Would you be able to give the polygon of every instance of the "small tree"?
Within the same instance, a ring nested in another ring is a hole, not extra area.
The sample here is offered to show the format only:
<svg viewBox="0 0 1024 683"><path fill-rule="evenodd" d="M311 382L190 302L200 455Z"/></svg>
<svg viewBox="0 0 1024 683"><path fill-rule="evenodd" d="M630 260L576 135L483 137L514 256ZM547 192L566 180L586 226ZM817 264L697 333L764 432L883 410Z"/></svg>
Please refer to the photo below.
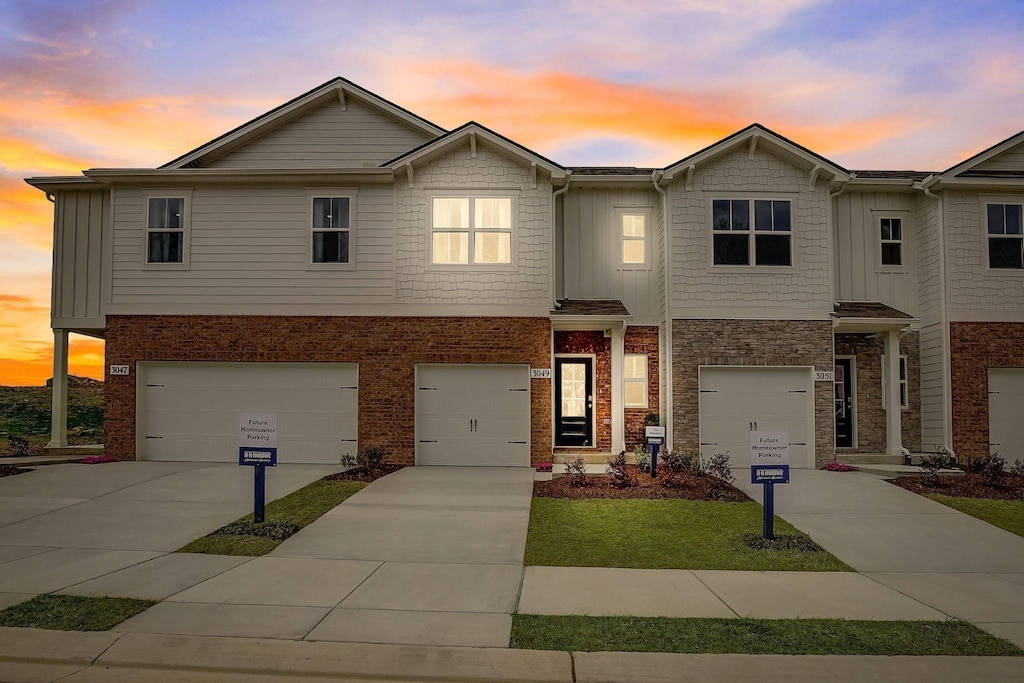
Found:
<svg viewBox="0 0 1024 683"><path fill-rule="evenodd" d="M634 486L636 482L632 474L627 467L625 451L621 451L619 454L607 462L607 472L612 478L612 485L618 488L628 488Z"/></svg>
<svg viewBox="0 0 1024 683"><path fill-rule="evenodd" d="M587 474L585 458L581 455L577 455L566 460L566 474L569 480L570 486L577 487L581 487L587 484L586 478Z"/></svg>

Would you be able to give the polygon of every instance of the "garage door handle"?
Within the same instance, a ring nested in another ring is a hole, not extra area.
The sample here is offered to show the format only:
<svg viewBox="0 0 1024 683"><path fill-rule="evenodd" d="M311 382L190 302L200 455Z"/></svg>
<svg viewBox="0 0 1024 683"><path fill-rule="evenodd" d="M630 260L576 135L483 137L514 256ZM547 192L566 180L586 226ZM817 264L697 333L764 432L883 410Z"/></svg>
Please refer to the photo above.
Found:
<svg viewBox="0 0 1024 683"><path fill-rule="evenodd" d="M359 388L356 386L342 386L338 388L340 389L347 390L353 390Z"/></svg>
<svg viewBox="0 0 1024 683"><path fill-rule="evenodd" d="M436 440L421 440L418 442L423 443L438 443L438 441Z"/></svg>
<svg viewBox="0 0 1024 683"><path fill-rule="evenodd" d="M807 390L789 390L788 394L789 393L807 393Z"/></svg>
<svg viewBox="0 0 1024 683"><path fill-rule="evenodd" d="M528 442L524 441L508 441L509 444L524 444L524 445Z"/></svg>
<svg viewBox="0 0 1024 683"><path fill-rule="evenodd" d="M432 390L436 391L438 389L435 387L419 387L419 390Z"/></svg>
<svg viewBox="0 0 1024 683"><path fill-rule="evenodd" d="M150 436L148 435L144 438L151 439L161 439L164 437L160 436Z"/></svg>
<svg viewBox="0 0 1024 683"><path fill-rule="evenodd" d="M145 386L150 387L164 387L164 385L162 384L148 384Z"/></svg>
<svg viewBox="0 0 1024 683"><path fill-rule="evenodd" d="M510 388L509 391L524 392L528 391L528 389L524 388Z"/></svg>
<svg viewBox="0 0 1024 683"><path fill-rule="evenodd" d="M358 440L356 439L342 439L339 441L344 442L350 442L354 443Z"/></svg>
<svg viewBox="0 0 1024 683"><path fill-rule="evenodd" d="M701 447L702 446L716 446L719 444L716 442L700 442Z"/></svg>
<svg viewBox="0 0 1024 683"><path fill-rule="evenodd" d="M790 446L791 445L805 446L808 444L805 442L791 442Z"/></svg>

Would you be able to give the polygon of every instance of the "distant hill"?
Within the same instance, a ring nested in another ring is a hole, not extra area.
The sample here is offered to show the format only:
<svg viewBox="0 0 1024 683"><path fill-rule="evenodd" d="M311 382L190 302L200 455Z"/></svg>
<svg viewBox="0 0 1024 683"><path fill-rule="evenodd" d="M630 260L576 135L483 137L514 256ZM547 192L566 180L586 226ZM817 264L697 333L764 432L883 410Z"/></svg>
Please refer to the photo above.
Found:
<svg viewBox="0 0 1024 683"><path fill-rule="evenodd" d="M68 378L68 387L79 387L98 386L103 384L103 382L94 378L69 375ZM54 378L46 379L45 387L52 387Z"/></svg>

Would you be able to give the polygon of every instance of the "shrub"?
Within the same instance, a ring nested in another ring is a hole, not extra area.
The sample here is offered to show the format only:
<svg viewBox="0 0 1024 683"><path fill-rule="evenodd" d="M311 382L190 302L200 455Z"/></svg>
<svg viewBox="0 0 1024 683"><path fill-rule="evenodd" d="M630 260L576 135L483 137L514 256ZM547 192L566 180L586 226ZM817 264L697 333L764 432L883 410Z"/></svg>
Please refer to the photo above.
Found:
<svg viewBox="0 0 1024 683"><path fill-rule="evenodd" d="M970 459L967 466L967 472L977 474L987 481L993 483L1000 481L1005 476L1006 470L1006 460L996 453L981 457Z"/></svg>
<svg viewBox="0 0 1024 683"><path fill-rule="evenodd" d="M634 459L637 466L641 471L650 472L651 468L651 455L643 445L636 445L634 448Z"/></svg>
<svg viewBox="0 0 1024 683"><path fill-rule="evenodd" d="M707 474L716 478L726 484L732 485L735 481L731 466L729 452L715 454L704 467Z"/></svg>
<svg viewBox="0 0 1024 683"><path fill-rule="evenodd" d="M30 455L29 442L24 438L16 436L9 436L8 439L9 454L13 457L21 457Z"/></svg>
<svg viewBox="0 0 1024 683"><path fill-rule="evenodd" d="M1010 469L1010 475L1018 477L1024 477L1024 461L1017 459L1014 464Z"/></svg>
<svg viewBox="0 0 1024 683"><path fill-rule="evenodd" d="M955 456L947 449L943 448L936 452L923 455L920 462L920 466L933 481L938 481L938 471L942 469L950 469L956 466L957 462Z"/></svg>
<svg viewBox="0 0 1024 683"><path fill-rule="evenodd" d="M607 472L612 478L612 485L618 488L628 488L634 486L636 483L632 474L627 468L625 451L621 451L619 454L607 462Z"/></svg>
<svg viewBox="0 0 1024 683"><path fill-rule="evenodd" d="M678 451L666 449L660 452L659 457L662 467L666 470L674 474L680 474L692 470L694 461L694 456Z"/></svg>
<svg viewBox="0 0 1024 683"><path fill-rule="evenodd" d="M340 464L343 468L348 469L354 469L357 465L357 457L350 453L343 453L340 458Z"/></svg>
<svg viewBox="0 0 1024 683"><path fill-rule="evenodd" d="M586 476L587 472L585 459L581 454L567 459L566 464L566 474L569 480L570 485L574 487L581 487L587 485Z"/></svg>
<svg viewBox="0 0 1024 683"><path fill-rule="evenodd" d="M645 420L645 426L660 426L660 418L659 414L651 412L646 415Z"/></svg>
<svg viewBox="0 0 1024 683"><path fill-rule="evenodd" d="M364 448L357 453L357 461L360 466L367 467L372 469L379 468L388 455L387 450L380 446L371 445Z"/></svg>

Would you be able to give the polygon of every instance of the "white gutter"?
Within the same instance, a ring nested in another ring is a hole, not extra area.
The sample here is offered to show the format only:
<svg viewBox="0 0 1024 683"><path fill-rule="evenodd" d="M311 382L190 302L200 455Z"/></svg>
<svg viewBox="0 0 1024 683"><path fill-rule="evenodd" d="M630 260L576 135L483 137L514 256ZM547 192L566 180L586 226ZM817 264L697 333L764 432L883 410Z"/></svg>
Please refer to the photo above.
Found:
<svg viewBox="0 0 1024 683"><path fill-rule="evenodd" d="M661 383L664 395L665 420L663 424L666 429L666 449L671 450L673 446L673 405L672 398L673 394L672 379L673 370L672 363L672 319L671 314L672 304L671 272L672 254L670 237L671 231L668 219L668 194L659 184L664 177L664 172L656 169L652 174L651 179L655 189L662 197L662 216L665 248L664 253L665 262L663 275L664 279L665 302L665 326L667 338L665 345L665 357L662 361L662 365L665 369L665 381Z"/></svg>
<svg viewBox="0 0 1024 683"><path fill-rule="evenodd" d="M566 193L569 188L571 177L571 171L566 171L565 182L564 186L552 194L551 215L551 242L550 255L551 277L551 290L552 310L557 310L561 307L557 300L556 251L555 247L556 225L556 212L557 198Z"/></svg>
<svg viewBox="0 0 1024 683"><path fill-rule="evenodd" d="M947 294L946 290L947 282L945 264L946 255L944 235L944 203L942 197L931 192L929 187L939 181L939 176L932 176L922 181L921 188L926 196L938 202L937 218L938 222L940 300L939 305L939 314L943 329L943 379L945 385L942 392L944 417L942 430L945 448L955 455L951 436L952 432L951 371L950 326L946 308Z"/></svg>

